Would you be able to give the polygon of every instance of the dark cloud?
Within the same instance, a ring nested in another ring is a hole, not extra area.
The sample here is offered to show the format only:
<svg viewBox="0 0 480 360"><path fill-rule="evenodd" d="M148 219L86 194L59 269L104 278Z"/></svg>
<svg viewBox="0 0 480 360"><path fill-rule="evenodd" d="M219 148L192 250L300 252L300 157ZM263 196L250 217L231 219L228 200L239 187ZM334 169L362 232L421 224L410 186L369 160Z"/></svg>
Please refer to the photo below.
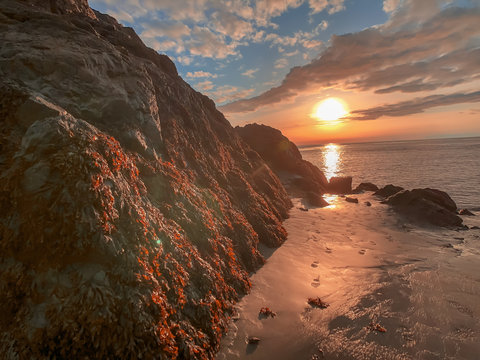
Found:
<svg viewBox="0 0 480 360"><path fill-rule="evenodd" d="M263 106L281 102L305 91L314 91L331 87L362 91L372 90L378 93L402 92L411 93L428 90L430 91L472 81L480 77L480 14L480 8L463 8L451 7L445 9L422 23L418 21L414 25L404 26L406 22L397 18L382 26L340 36L333 36L329 47L316 59L304 66L292 68L281 84L253 98L240 100L226 105L221 108L224 112L248 112ZM395 22L403 25L395 28Z"/></svg>
<svg viewBox="0 0 480 360"><path fill-rule="evenodd" d="M463 103L471 103L480 102L480 91L468 93L457 93L445 95L434 95L401 102L393 104L389 104L375 107L363 110L352 111L349 117L349 120L374 120L383 116L399 117L419 113L421 113L430 108Z"/></svg>

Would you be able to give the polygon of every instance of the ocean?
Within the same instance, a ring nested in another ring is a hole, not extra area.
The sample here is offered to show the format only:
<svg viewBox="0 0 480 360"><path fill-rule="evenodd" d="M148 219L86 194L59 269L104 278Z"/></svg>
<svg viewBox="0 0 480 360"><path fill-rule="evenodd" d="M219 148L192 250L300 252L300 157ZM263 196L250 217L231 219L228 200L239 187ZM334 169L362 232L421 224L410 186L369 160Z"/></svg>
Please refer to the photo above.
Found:
<svg viewBox="0 0 480 360"><path fill-rule="evenodd" d="M472 138L433 139L425 140L400 141L345 144L327 144L300 148L303 158L318 166L325 174L329 178L333 176L353 176L353 187L362 182L371 182L380 187L390 183L408 189L429 187L445 191L453 198L459 208L480 209L480 136Z"/></svg>

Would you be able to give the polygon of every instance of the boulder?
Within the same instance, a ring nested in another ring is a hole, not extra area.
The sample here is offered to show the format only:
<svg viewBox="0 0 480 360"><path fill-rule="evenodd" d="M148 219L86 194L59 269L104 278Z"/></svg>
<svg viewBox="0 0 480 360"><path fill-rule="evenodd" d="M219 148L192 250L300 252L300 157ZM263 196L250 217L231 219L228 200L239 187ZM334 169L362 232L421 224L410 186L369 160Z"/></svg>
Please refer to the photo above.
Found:
<svg viewBox="0 0 480 360"><path fill-rule="evenodd" d="M282 179L288 190L295 195L296 191L307 192L313 191L319 194L325 193L328 184L327 180L320 169L302 158L301 154L296 145L281 133L281 131L265 125L255 123L235 128L236 131L249 146L259 154L263 160L267 162L273 171ZM300 194L302 197L306 194Z"/></svg>
<svg viewBox="0 0 480 360"><path fill-rule="evenodd" d="M327 188L327 192L333 194L350 194L352 191L352 179L351 175L346 177L332 177L329 182Z"/></svg>
<svg viewBox="0 0 480 360"><path fill-rule="evenodd" d="M389 184L378 190L373 194L384 198L388 198L389 196L393 195L398 192L404 189L401 187L390 184Z"/></svg>
<svg viewBox="0 0 480 360"><path fill-rule="evenodd" d="M411 220L422 223L427 223L438 226L447 227L456 227L461 226L463 221L456 213L456 204L447 193L436 189L424 188L426 189L402 190L392 195L385 200L385 203L390 205L396 210L404 215Z"/></svg>
<svg viewBox="0 0 480 360"><path fill-rule="evenodd" d="M352 192L352 193L356 194L361 193L365 191L377 191L378 189L378 188L375 184L367 182L363 182L357 186Z"/></svg>

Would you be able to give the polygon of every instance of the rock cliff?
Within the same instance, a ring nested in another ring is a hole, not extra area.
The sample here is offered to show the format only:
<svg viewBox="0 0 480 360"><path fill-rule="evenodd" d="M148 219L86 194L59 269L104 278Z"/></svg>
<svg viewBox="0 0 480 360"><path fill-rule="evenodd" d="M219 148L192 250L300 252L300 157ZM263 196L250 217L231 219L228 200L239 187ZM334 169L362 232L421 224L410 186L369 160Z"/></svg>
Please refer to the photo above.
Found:
<svg viewBox="0 0 480 360"><path fill-rule="evenodd" d="M204 359L213 357L233 304L250 286L248 274L262 264L263 259L257 248L259 242L269 246L279 246L287 236L280 222L287 216L291 203L281 183L255 151L246 146L211 100L195 91L178 76L175 66L168 58L146 47L132 29L123 27L110 17L90 9L86 0L2 0L0 4L0 245L0 351L5 359L92 358Z"/></svg>
<svg viewBox="0 0 480 360"><path fill-rule="evenodd" d="M257 124L249 124L242 127L236 127L235 130L249 145L253 149L262 157L283 181L284 184L293 196L306 196L310 192L317 194L321 194L325 192L328 186L328 182L321 170L309 162L303 159L301 154L296 145L283 135L280 130L265 125Z"/></svg>

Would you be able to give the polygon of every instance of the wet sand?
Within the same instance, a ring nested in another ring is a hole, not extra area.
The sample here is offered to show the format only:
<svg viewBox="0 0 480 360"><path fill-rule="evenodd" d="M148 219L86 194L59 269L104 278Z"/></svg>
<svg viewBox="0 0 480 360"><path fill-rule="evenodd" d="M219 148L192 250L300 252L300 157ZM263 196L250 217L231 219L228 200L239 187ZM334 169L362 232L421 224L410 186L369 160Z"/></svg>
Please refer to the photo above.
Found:
<svg viewBox="0 0 480 360"><path fill-rule="evenodd" d="M369 194L357 195L360 204L347 203L343 197L329 198L332 205L326 208L312 208L307 212L298 209L304 206L299 199L294 199L294 206L285 225L290 236L284 245L272 253L265 252L267 263L252 277L253 287L251 292L238 303L238 319L232 322L228 333L223 340L217 359L445 359L480 359L480 230L459 231L419 227L405 222L385 205L381 204ZM319 297L330 305L327 309L313 308L307 303L308 297ZM275 318L259 318L259 309L267 305L278 314ZM480 216L463 218L468 226L480 225ZM372 322L385 328L386 332L372 331L368 326ZM258 345L248 345L247 340L251 335L261 339ZM372 207L365 206L364 201L371 201Z"/></svg>

